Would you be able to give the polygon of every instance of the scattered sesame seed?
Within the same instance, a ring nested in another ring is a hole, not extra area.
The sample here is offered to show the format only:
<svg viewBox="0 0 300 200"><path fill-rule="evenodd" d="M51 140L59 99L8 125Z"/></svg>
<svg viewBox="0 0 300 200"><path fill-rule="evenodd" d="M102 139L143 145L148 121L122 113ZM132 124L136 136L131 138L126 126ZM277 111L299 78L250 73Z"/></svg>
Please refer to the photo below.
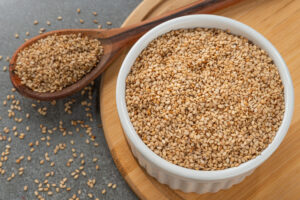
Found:
<svg viewBox="0 0 300 200"><path fill-rule="evenodd" d="M31 34L28 32L26 32L25 35L28 36Z"/></svg>
<svg viewBox="0 0 300 200"><path fill-rule="evenodd" d="M97 12L92 12L94 16L97 16L98 15Z"/></svg>
<svg viewBox="0 0 300 200"><path fill-rule="evenodd" d="M24 187L24 191L27 191L28 190L28 186L26 184Z"/></svg>
<svg viewBox="0 0 300 200"><path fill-rule="evenodd" d="M34 25L37 25L39 23L36 19L34 22Z"/></svg>
<svg viewBox="0 0 300 200"><path fill-rule="evenodd" d="M112 25L112 22L108 21L105 23L108 25Z"/></svg>
<svg viewBox="0 0 300 200"><path fill-rule="evenodd" d="M19 34L15 34L15 38L18 39L19 38Z"/></svg>
<svg viewBox="0 0 300 200"><path fill-rule="evenodd" d="M46 30L45 28L40 28L39 33L40 34L44 33Z"/></svg>
<svg viewBox="0 0 300 200"><path fill-rule="evenodd" d="M58 16L57 19L59 21L61 21L63 18L60 16Z"/></svg>
<svg viewBox="0 0 300 200"><path fill-rule="evenodd" d="M52 24L50 23L52 22L48 21L45 23L49 26Z"/></svg>
<svg viewBox="0 0 300 200"><path fill-rule="evenodd" d="M83 19L79 19L79 21L82 25L84 22L84 20Z"/></svg>
<svg viewBox="0 0 300 200"><path fill-rule="evenodd" d="M54 101L51 101L51 105L55 106L56 104L56 100L52 100Z"/></svg>
<svg viewBox="0 0 300 200"><path fill-rule="evenodd" d="M81 11L81 9L79 8L77 8L76 12L79 14Z"/></svg>
<svg viewBox="0 0 300 200"><path fill-rule="evenodd" d="M93 21L94 24L98 24L98 22L96 19L94 20Z"/></svg>

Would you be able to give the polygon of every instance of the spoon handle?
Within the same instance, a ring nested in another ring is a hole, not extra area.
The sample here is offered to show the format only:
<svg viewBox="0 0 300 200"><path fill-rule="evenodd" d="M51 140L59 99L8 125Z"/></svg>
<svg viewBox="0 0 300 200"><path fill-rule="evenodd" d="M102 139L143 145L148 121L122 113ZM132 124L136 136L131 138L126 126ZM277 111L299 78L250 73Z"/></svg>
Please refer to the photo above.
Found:
<svg viewBox="0 0 300 200"><path fill-rule="evenodd" d="M127 44L131 44L134 42L145 33L152 28L159 24L171 19L182 16L190 14L212 13L213 12L229 6L242 0L200 0L191 4L172 11L165 14L145 21L138 24L135 24L127 27L116 29L111 34L109 37L114 44L115 48L119 49L123 47Z"/></svg>

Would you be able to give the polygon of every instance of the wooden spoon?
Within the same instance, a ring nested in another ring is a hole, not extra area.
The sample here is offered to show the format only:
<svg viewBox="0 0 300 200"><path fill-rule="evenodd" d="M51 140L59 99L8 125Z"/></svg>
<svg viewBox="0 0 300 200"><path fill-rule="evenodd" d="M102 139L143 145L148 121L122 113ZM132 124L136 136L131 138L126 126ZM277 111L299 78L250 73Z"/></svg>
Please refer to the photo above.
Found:
<svg viewBox="0 0 300 200"><path fill-rule="evenodd" d="M199 13L210 13L220 9L224 8L240 1L241 0L200 0L189 5L170 12L164 15L145 21L141 23L122 28L106 29L70 29L51 31L34 37L26 42L17 49L11 59L9 67L10 77L12 83L18 92L27 97L40 100L52 100L66 97L82 89L95 79L108 67L121 51L123 47L127 46L135 42L140 37L150 29L161 23L174 18L185 15ZM93 70L76 83L64 88L60 91L45 93L36 92L21 83L21 79L15 74L15 67L18 54L23 49L40 39L55 34L59 35L64 34L71 34L80 33L86 36L99 39L102 43L104 50L104 54L101 58L101 60Z"/></svg>

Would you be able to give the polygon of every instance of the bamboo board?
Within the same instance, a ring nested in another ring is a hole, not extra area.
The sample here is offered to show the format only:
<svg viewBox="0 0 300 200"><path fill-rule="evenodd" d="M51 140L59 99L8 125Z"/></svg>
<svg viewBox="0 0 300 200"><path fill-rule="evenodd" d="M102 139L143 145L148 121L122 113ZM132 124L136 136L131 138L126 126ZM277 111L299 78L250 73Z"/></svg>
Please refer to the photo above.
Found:
<svg viewBox="0 0 300 200"><path fill-rule="evenodd" d="M130 150L120 124L116 108L115 95L115 90L116 80L119 69L128 49L109 67L102 77L102 86L100 92L100 100L101 116L106 139L113 158L121 174L139 198L144 199L162 200L164 199L181 200L185 199L200 200L214 200L218 199L227 200L284 200L300 200L300 134L297 133L300 131L300 21L300 0L247 0L218 12L216 14L232 18L249 25L268 38L275 46L279 51L285 60L291 73L295 90L295 108L292 123L287 135L277 151L261 166L251 175L245 179L242 183L238 184L227 190L223 190L219 192L200 195L193 193L184 193L180 191L170 189L168 186L158 183L155 179L149 176L137 163ZM144 0L132 13L123 24L123 26L139 22L152 17L195 1L196 0Z"/></svg>

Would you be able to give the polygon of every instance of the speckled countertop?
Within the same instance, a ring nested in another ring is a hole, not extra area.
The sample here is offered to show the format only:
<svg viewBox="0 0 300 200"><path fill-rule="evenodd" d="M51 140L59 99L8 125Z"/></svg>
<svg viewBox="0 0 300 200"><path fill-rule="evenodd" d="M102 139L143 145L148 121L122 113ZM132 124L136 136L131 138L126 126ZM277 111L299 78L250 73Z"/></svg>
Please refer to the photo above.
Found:
<svg viewBox="0 0 300 200"><path fill-rule="evenodd" d="M9 0L0 2L0 24L1 28L0 35L0 55L4 57L0 62L0 88L1 92L0 101L0 151L1 155L0 160L0 200L27 200L38 199L35 192L45 199L63 200L71 198L74 194L81 199L137 199L118 171L112 159L101 128L101 122L99 110L99 79L95 81L95 84L86 90L85 94L78 93L66 99L58 100L54 106L49 102L38 102L23 97L12 91L8 70L4 72L3 67L9 65L5 58L11 55L24 40L38 34L41 27L47 31L66 28L97 28L97 24L92 23L95 18L104 28L119 27L132 10L139 4L141 0L112 0L108 1L102 0L87 0L83 1L77 0L48 0L44 1L32 0ZM13 110L17 119L22 119L22 122L16 122L13 117L9 119L8 114L9 106L18 104L19 99L20 112L17 107ZM75 126L71 125L71 120L82 120L86 127L83 127L79 124ZM70 102L71 115L65 112L66 102ZM37 109L47 107L47 112L45 116L39 113ZM97 180L92 189L87 183L89 179L93 183L93 179ZM38 191L39 183L35 183L35 179L43 183L40 188L50 188ZM74 179L71 174L74 170L76 175L79 169L78 179ZM68 178L62 188L58 187L64 178ZM87 101L91 106L81 106L82 101ZM108 187L108 183L117 184L115 189ZM91 114L93 122L86 116L87 112ZM25 135L24 139L19 138L21 132ZM112 26L107 25L106 21L112 21ZM58 15L63 17L62 21L57 20ZM77 7L81 9L80 15L76 11ZM33 25L34 20L38 20L39 24ZM46 21L51 21L51 26L46 25ZM19 34L19 39L14 38L14 34ZM95 10L99 14L96 16L92 15ZM84 24L79 23L80 18L84 20ZM24 192L24 186L28 186L28 190ZM5 127L9 128L9 132L4 131ZM92 131L86 131L88 126ZM62 150L56 152L59 146ZM100 170L95 170L98 164ZM28 31L30 36L24 35ZM87 197L90 192L92 198ZM27 125L31 130L26 130ZM58 127L61 120L61 128ZM57 193L56 188L61 189ZM45 127L42 131L40 126ZM29 150L34 148L33 153ZM28 156L32 157L29 162ZM28 112L30 117L26 118ZM106 193L102 194L104 188ZM32 107L33 103L37 107ZM19 159L19 164L15 161ZM9 94L9 100L6 99Z"/></svg>

